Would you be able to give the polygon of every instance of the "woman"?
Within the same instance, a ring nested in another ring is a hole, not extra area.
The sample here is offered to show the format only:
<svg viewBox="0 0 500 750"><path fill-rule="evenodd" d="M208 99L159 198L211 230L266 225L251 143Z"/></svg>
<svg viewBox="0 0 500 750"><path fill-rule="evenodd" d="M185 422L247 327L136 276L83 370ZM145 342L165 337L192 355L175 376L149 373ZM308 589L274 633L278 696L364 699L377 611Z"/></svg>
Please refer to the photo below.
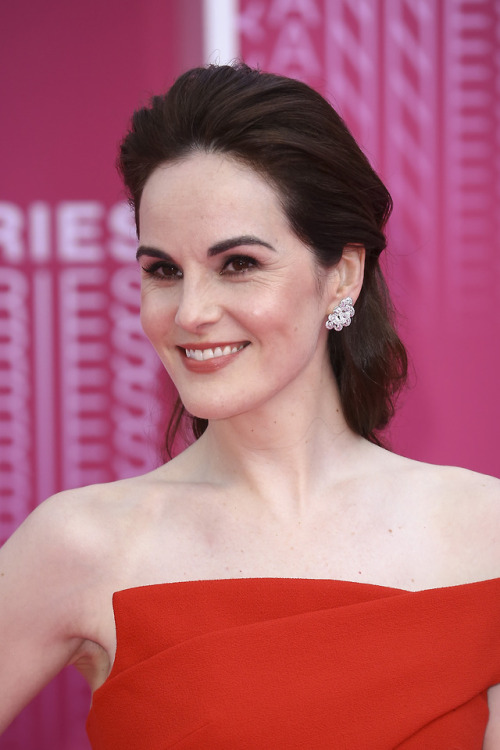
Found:
<svg viewBox="0 0 500 750"><path fill-rule="evenodd" d="M429 466L394 455L382 447L381 435L406 372L405 352L391 324L390 306L378 264L391 198L332 107L304 84L237 65L195 69L183 75L167 94L136 114L121 149L120 167L135 210L142 281L141 321L193 420L196 442L169 463L143 477L61 493L38 508L1 551L2 631L2 727L64 664L75 663L95 691L87 728L94 748L397 748L500 747L500 578L498 481L463 470Z"/></svg>

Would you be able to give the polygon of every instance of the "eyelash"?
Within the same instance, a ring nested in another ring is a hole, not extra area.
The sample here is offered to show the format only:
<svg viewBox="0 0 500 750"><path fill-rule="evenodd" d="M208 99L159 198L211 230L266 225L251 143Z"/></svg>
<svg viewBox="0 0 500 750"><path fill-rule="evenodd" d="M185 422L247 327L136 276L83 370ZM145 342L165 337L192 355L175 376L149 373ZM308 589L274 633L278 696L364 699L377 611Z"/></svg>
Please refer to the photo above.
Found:
<svg viewBox="0 0 500 750"><path fill-rule="evenodd" d="M220 275L241 276L245 274L253 268L258 268L260 264L255 258L245 255L236 255L225 258L223 266L219 273ZM153 277L165 281L174 281L182 278L182 271L177 267L164 261L159 261L151 264L152 265L142 267L144 272ZM239 262L248 264L249 267L238 270L226 270L230 264L234 264ZM166 275L160 272L167 270L173 272Z"/></svg>
<svg viewBox="0 0 500 750"><path fill-rule="evenodd" d="M227 267L231 264L239 262L248 264L251 267L244 268L237 271L225 271L226 275L241 275L246 273L252 269L258 268L260 265L256 259L250 256L246 255L234 255L226 258L221 273L222 274Z"/></svg>
<svg viewBox="0 0 500 750"><path fill-rule="evenodd" d="M162 261L159 261L147 266L142 266L143 271L152 277L157 278L163 281L178 280L176 279L182 278L182 272L175 266ZM167 276L160 272L160 270L164 271L168 269L174 273Z"/></svg>

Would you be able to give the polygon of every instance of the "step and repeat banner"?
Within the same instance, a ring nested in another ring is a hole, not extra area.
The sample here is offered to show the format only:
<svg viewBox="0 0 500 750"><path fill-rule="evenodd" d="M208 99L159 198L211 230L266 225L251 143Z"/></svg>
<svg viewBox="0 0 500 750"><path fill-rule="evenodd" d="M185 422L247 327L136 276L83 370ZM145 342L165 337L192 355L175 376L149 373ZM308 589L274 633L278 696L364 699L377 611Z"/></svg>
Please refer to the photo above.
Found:
<svg viewBox="0 0 500 750"><path fill-rule="evenodd" d="M495 386L500 359L500 3L493 0L311 0L240 0L241 55L248 63L303 79L323 93L338 109L393 194L395 209L389 227L389 245L385 260L391 290L400 314L400 329L413 361L411 383L391 432L393 448L411 457L437 463L456 464L494 475L500 474L500 400Z"/></svg>
<svg viewBox="0 0 500 750"><path fill-rule="evenodd" d="M63 0L21 1L3 10L0 37L2 125L0 191L0 537L3 542L39 502L58 490L134 475L160 464L163 431L175 393L138 326L139 277L133 261L136 245L131 215L114 168L118 144L133 109L167 87L181 71L224 54L203 41L204 10L201 0L144 0L68 3ZM305 80L326 95L343 116L393 194L395 205L385 263L404 338L412 359L411 384L389 435L396 450L420 460L457 464L495 475L500 474L499 439L500 410L496 382L500 364L500 5L492 0L242 0L233 4L230 20L245 62ZM78 674L68 669L29 706L0 740L0 750L87 750L83 727L89 703L89 691Z"/></svg>
<svg viewBox="0 0 500 750"><path fill-rule="evenodd" d="M3 542L39 502L57 490L139 474L160 464L162 435L173 391L139 325L139 278L135 260L136 243L133 222L115 167L118 145L134 109L147 102L153 93L166 89L183 69L202 63L201 2L175 3L151 0L85 0L81 2L23 0L4 5L0 27L1 82L0 207L0 535ZM87 747L84 724L90 698L87 686L72 667L50 685L0 739L0 750L82 750Z"/></svg>

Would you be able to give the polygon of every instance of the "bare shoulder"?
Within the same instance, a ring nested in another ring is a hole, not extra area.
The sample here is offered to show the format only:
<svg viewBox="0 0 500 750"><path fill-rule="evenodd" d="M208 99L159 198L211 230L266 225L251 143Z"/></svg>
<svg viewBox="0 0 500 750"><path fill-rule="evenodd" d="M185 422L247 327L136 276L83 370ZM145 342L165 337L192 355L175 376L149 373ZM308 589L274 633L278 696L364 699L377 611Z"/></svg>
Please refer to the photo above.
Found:
<svg viewBox="0 0 500 750"><path fill-rule="evenodd" d="M420 464L421 480L429 495L429 499L434 505L437 512L443 514L451 524L455 518L457 523L468 524L473 528L498 528L494 522L500 521L500 480L494 477L458 467L438 466L426 464Z"/></svg>
<svg viewBox="0 0 500 750"><path fill-rule="evenodd" d="M436 548L442 550L445 581L457 583L500 577L500 479L458 467L439 466L402 459L397 465L407 489L406 497L418 511L423 528L435 538Z"/></svg>
<svg viewBox="0 0 500 750"><path fill-rule="evenodd" d="M443 494L445 499L443 513L443 517L455 531L455 539L467 549L470 555L471 567L476 563L478 572L477 578L492 578L500 576L500 479L463 469L448 468L442 471Z"/></svg>
<svg viewBox="0 0 500 750"><path fill-rule="evenodd" d="M32 512L0 550L0 630L5 647L0 654L0 733L18 711L59 671L68 663L82 664L92 684L100 684L106 675L114 654L115 636L111 594L129 580L129 547L134 534L140 526L141 510L149 504L140 500L152 493L149 485L155 480L140 478L62 492L46 500Z"/></svg>
<svg viewBox="0 0 500 750"><path fill-rule="evenodd" d="M79 580L84 580L87 585L93 568L91 561L95 559L100 537L98 518L94 513L94 493L91 488L80 490L72 490L59 493L41 503L25 520L0 550L0 575L3 589L22 589L35 597L39 590L55 592L65 590L67 581L77 588Z"/></svg>
<svg viewBox="0 0 500 750"><path fill-rule="evenodd" d="M455 494L466 497L471 497L471 492L484 498L499 502L500 500L500 479L463 468L444 466L431 466L423 464L433 471L443 487L447 487Z"/></svg>
<svg viewBox="0 0 500 750"><path fill-rule="evenodd" d="M88 586L93 578L102 578L105 569L112 576L114 562L130 541L133 531L137 531L138 525L146 523L148 515L147 509L153 504L147 500L155 496L155 473L142 477L63 491L42 502L21 525L0 551L0 564L3 583L15 571L17 580L23 573L32 579L37 571L43 572L55 585L60 584L66 579L74 585L81 581Z"/></svg>
<svg viewBox="0 0 500 750"><path fill-rule="evenodd" d="M29 700L62 668L75 659L86 640L99 644L100 607L94 605L100 601L95 593L99 583L99 570L104 556L99 548L99 523L92 520L92 509L95 499L93 490L62 492L42 503L21 525L0 550L0 629L5 647L0 656L0 732Z"/></svg>
<svg viewBox="0 0 500 750"><path fill-rule="evenodd" d="M383 450L383 456L377 455L380 470L392 477L398 485L400 480L406 486L411 488L418 494L429 498L434 503L445 506L450 503L454 506L455 511L463 505L462 511L474 510L475 504L479 502L485 509L489 507L492 513L500 513L500 480L494 477L459 467L431 464L411 459Z"/></svg>
<svg viewBox="0 0 500 750"><path fill-rule="evenodd" d="M490 572L500 576L500 480L490 476L463 469L452 467L435 467L435 489L437 501L438 516L454 532L459 543L465 545L476 558L492 564L496 568Z"/></svg>

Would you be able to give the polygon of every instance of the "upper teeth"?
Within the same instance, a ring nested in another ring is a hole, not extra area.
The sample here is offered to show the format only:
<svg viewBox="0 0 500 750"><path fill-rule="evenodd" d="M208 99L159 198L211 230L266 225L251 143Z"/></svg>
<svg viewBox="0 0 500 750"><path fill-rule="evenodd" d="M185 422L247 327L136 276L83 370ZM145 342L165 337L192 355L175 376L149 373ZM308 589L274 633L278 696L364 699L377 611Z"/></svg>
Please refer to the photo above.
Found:
<svg viewBox="0 0 500 750"><path fill-rule="evenodd" d="M223 348L219 347L212 349L211 348L200 350L202 349L186 349L186 355L188 358L192 358L199 361L207 360L216 357L224 356L235 353L243 349L244 345L242 344L238 346L232 346L228 345Z"/></svg>

